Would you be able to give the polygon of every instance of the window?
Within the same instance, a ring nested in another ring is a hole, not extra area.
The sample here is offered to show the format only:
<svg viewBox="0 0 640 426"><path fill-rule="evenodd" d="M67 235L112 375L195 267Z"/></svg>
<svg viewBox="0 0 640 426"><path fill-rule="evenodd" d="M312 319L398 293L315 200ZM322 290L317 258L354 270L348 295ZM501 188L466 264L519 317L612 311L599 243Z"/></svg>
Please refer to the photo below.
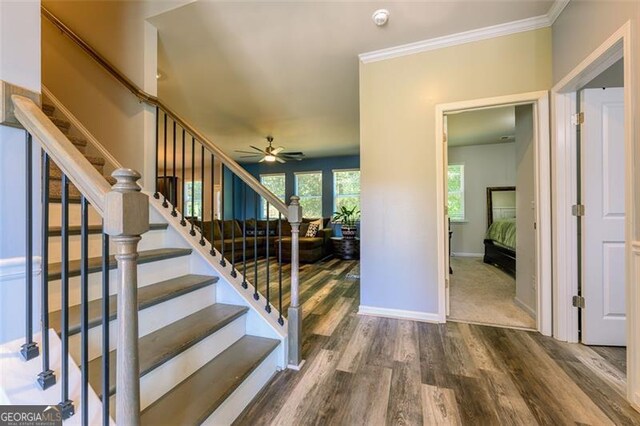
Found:
<svg viewBox="0 0 640 426"><path fill-rule="evenodd" d="M270 174L260 175L260 180L261 184L271 191L275 195L284 202L286 197L286 178L284 173L280 174ZM261 218L267 218L267 201L261 198ZM270 205L269 208L269 218L271 219L278 218L278 210L274 206Z"/></svg>
<svg viewBox="0 0 640 426"><path fill-rule="evenodd" d="M304 172L304 173L295 173L295 193L300 199L300 204L302 207L303 217L308 218L318 218L322 217L322 172Z"/></svg>
<svg viewBox="0 0 640 426"><path fill-rule="evenodd" d="M450 164L448 167L448 206L449 216L452 221L465 221L464 193L464 165L456 165Z"/></svg>
<svg viewBox="0 0 640 426"><path fill-rule="evenodd" d="M338 211L343 206L350 208L355 207L360 210L360 170L333 170L333 181L334 201L333 210Z"/></svg>
<svg viewBox="0 0 640 426"><path fill-rule="evenodd" d="M184 183L185 205L185 216L194 217L202 219L202 181L189 181ZM192 195L192 190L193 192L193 198Z"/></svg>

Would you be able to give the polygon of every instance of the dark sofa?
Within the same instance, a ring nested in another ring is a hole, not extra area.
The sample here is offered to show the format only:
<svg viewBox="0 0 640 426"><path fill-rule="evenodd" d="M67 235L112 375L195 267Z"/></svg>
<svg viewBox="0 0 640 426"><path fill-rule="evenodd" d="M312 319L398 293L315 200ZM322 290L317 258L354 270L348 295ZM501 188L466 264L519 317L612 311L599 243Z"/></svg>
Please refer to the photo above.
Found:
<svg viewBox="0 0 640 426"><path fill-rule="evenodd" d="M207 241L211 241L211 236L213 231L214 247L219 251L224 253L225 258L238 262L243 260L243 244L246 244L246 253L247 259L252 259L257 248L257 257L264 257L267 253L267 243L269 242L269 255L277 258L280 245L279 235L282 235L282 259L285 263L291 260L291 227L288 221L282 220L282 231L280 232L277 220L266 221L262 220L249 219L245 222L236 220L214 221L207 221L195 224L203 230L204 236ZM329 225L330 219L324 218L323 223L324 228L319 231L317 236L312 238L304 236L308 228L310 222L317 219L304 219L300 227L299 251L301 263L313 263L331 254L332 250L331 238L332 230ZM243 229L246 229L246 239L243 243Z"/></svg>

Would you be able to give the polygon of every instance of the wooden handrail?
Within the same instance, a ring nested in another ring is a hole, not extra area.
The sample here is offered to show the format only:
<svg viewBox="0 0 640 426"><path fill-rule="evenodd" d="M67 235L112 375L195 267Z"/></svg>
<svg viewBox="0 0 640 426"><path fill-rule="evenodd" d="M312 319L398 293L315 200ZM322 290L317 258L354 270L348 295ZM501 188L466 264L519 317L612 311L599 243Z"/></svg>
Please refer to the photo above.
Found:
<svg viewBox="0 0 640 426"><path fill-rule="evenodd" d="M104 217L105 198L111 187L107 181L73 144L40 109L31 99L14 94L11 98L15 108L15 116L28 132L40 141L42 147L53 161L87 199L99 214Z"/></svg>
<svg viewBox="0 0 640 426"><path fill-rule="evenodd" d="M284 217L288 217L288 208L281 200L265 187L252 175L248 172L187 121L156 97L149 94L140 88L93 48L54 15L46 7L41 6L42 15L86 53L136 97L141 101L158 108L162 110L189 133L194 137L212 153L229 169L270 204L278 210Z"/></svg>

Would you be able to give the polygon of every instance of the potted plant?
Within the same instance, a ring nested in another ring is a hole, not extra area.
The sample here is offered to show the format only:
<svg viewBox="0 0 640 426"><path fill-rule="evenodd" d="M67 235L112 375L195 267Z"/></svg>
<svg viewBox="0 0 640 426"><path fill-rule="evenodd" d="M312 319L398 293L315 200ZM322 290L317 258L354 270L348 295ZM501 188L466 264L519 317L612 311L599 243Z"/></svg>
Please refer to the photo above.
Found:
<svg viewBox="0 0 640 426"><path fill-rule="evenodd" d="M332 220L336 223L340 223L343 238L349 240L355 239L357 232L357 223L360 218L360 212L355 206L350 209L345 206L341 206L339 211L334 212Z"/></svg>

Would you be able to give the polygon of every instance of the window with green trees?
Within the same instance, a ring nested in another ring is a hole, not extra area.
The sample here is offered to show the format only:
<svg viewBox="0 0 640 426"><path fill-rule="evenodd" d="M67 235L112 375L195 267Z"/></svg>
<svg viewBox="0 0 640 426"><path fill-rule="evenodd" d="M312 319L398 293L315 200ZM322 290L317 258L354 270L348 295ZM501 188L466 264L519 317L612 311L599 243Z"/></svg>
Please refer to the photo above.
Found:
<svg viewBox="0 0 640 426"><path fill-rule="evenodd" d="M286 178L284 172L279 174L268 174L260 175L260 180L262 184L281 200L285 203L286 193ZM269 219L278 219L278 211L274 206L270 205L269 208ZM261 198L261 218L267 218L267 204L265 200Z"/></svg>
<svg viewBox="0 0 640 426"><path fill-rule="evenodd" d="M451 221L465 221L464 186L464 165L459 164L455 165L451 163L448 167L448 210Z"/></svg>
<svg viewBox="0 0 640 426"><path fill-rule="evenodd" d="M334 192L333 203L333 211L338 211L343 206L348 208L357 207L357 210L360 210L360 170L333 170L333 188Z"/></svg>
<svg viewBox="0 0 640 426"><path fill-rule="evenodd" d="M295 193L300 199L300 204L302 207L303 217L308 218L318 218L322 217L322 172L304 172L295 174Z"/></svg>
<svg viewBox="0 0 640 426"><path fill-rule="evenodd" d="M184 183L185 205L185 216L195 217L202 220L202 181L188 181Z"/></svg>

